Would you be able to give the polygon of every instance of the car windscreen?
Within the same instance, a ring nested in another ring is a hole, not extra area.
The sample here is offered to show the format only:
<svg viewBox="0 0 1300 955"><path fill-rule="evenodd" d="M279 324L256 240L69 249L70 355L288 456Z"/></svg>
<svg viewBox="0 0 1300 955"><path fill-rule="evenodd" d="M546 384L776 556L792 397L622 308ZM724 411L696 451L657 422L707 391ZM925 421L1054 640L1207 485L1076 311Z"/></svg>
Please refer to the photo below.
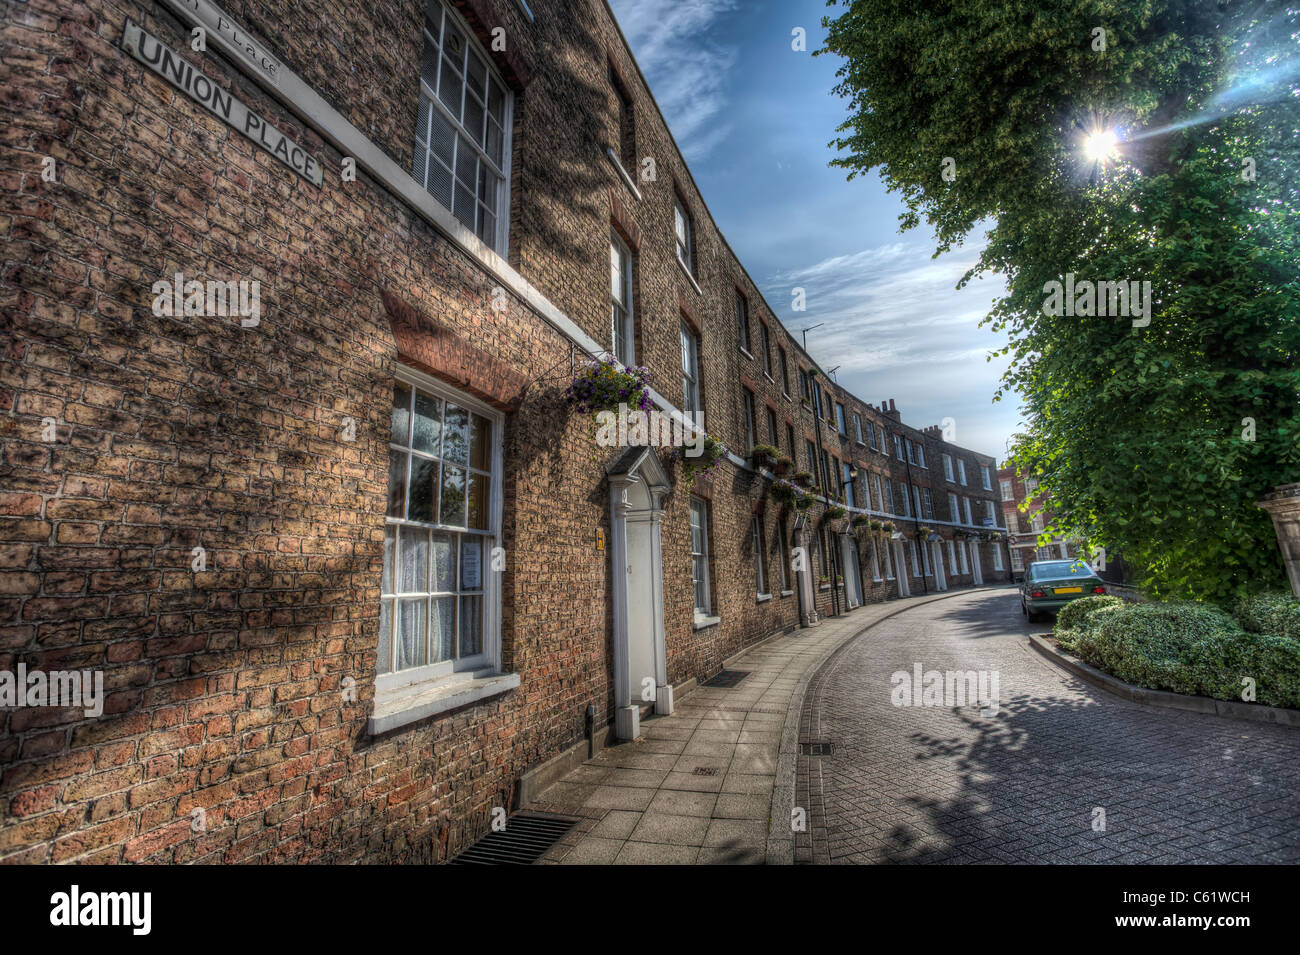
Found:
<svg viewBox="0 0 1300 955"><path fill-rule="evenodd" d="M1059 578L1077 575L1092 576L1092 570L1084 561L1058 561L1045 563L1036 563L1030 567L1030 576L1034 579Z"/></svg>

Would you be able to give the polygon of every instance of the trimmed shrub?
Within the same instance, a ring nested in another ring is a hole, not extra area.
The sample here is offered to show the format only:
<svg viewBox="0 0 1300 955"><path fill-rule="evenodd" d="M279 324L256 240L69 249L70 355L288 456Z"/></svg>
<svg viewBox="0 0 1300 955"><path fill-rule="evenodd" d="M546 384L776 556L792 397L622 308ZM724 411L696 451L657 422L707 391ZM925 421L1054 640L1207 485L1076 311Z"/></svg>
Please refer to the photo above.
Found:
<svg viewBox="0 0 1300 955"><path fill-rule="evenodd" d="M1200 604L1179 602L1154 604L1125 604L1078 611L1087 623L1072 630L1072 648L1081 659L1133 685L1240 702L1245 677L1255 680L1257 703L1287 707L1300 707L1300 641L1274 635L1247 633L1229 615Z"/></svg>
<svg viewBox="0 0 1300 955"><path fill-rule="evenodd" d="M1300 641L1300 599L1288 594L1266 593L1243 598L1238 601L1234 609L1234 615L1245 629L1257 633L1268 634Z"/></svg>
<svg viewBox="0 0 1300 955"><path fill-rule="evenodd" d="M1070 602L1059 610L1055 626L1055 634L1060 642L1073 638L1073 631L1087 628L1092 625L1097 612L1106 608L1119 606L1124 603L1120 598L1112 595L1101 595L1081 598Z"/></svg>

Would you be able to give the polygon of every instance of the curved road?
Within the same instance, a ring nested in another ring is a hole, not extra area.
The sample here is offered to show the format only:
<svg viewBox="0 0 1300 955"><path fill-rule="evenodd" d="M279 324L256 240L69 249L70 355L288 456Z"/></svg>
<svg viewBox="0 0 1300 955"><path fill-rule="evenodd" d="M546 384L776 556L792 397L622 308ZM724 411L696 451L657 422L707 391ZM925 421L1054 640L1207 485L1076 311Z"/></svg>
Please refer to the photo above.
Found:
<svg viewBox="0 0 1300 955"><path fill-rule="evenodd" d="M1061 670L1030 649L1025 635L1047 629L1024 622L1014 590L973 592L925 604L886 620L836 651L810 682L800 722L800 740L832 744L831 755L798 757L795 804L809 809L809 832L796 834L796 861L863 863L910 862L1141 863L1300 863L1300 730L1144 706L1109 695ZM984 716L976 706L892 706L890 674L911 671L917 662L926 670L998 671L1001 701L997 715Z"/></svg>

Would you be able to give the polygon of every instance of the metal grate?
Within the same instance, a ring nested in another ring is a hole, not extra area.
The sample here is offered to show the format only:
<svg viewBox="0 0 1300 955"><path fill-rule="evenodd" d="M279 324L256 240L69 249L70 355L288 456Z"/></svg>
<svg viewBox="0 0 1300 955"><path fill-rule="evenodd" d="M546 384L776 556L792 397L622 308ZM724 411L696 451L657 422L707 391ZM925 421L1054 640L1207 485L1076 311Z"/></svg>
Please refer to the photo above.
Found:
<svg viewBox="0 0 1300 955"><path fill-rule="evenodd" d="M703 682L700 686L718 688L731 688L740 683L751 671L732 670L724 669L709 679Z"/></svg>
<svg viewBox="0 0 1300 955"><path fill-rule="evenodd" d="M492 832L450 861L454 865L492 865L497 864L530 865L538 859L577 823L577 819L538 813L520 813L509 818L505 830Z"/></svg>
<svg viewBox="0 0 1300 955"><path fill-rule="evenodd" d="M720 771L719 768L713 767L696 766L693 771L694 774L700 776L709 776L711 777L719 775Z"/></svg>
<svg viewBox="0 0 1300 955"><path fill-rule="evenodd" d="M825 741L806 741L800 743L801 755L819 757L833 755L833 744Z"/></svg>

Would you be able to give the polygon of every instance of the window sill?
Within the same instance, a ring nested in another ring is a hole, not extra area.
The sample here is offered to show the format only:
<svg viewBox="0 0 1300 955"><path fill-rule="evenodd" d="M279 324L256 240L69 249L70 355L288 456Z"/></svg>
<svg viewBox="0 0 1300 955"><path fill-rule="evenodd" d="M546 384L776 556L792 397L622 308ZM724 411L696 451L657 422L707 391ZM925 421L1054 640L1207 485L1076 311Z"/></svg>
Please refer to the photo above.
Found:
<svg viewBox="0 0 1300 955"><path fill-rule="evenodd" d="M789 401L793 400L791 396L786 392L782 390L782 396L785 400Z"/></svg>
<svg viewBox="0 0 1300 955"><path fill-rule="evenodd" d="M764 376L769 383L775 384L774 378L769 373L765 371Z"/></svg>
<svg viewBox="0 0 1300 955"><path fill-rule="evenodd" d="M698 631L719 625L721 618L716 616L704 616L696 615L694 621L694 630Z"/></svg>
<svg viewBox="0 0 1300 955"><path fill-rule="evenodd" d="M675 258L678 265L683 274L687 277L691 285L697 294L702 296L702 289L686 264L679 255Z"/></svg>
<svg viewBox="0 0 1300 955"><path fill-rule="evenodd" d="M618 156L611 147L607 146L606 151L609 158L619 173L624 182L638 201L642 200L642 195L630 175L622 164Z"/></svg>
<svg viewBox="0 0 1300 955"><path fill-rule="evenodd" d="M742 345L738 345L738 350L750 360L754 360L754 355L746 348Z"/></svg>
<svg viewBox="0 0 1300 955"><path fill-rule="evenodd" d="M756 603L761 603L769 601L772 599L772 594L757 594L756 599Z"/></svg>
<svg viewBox="0 0 1300 955"><path fill-rule="evenodd" d="M785 598L789 597L793 595L793 590L782 590L780 593L780 597Z"/></svg>
<svg viewBox="0 0 1300 955"><path fill-rule="evenodd" d="M445 680L410 685L377 694L374 711L367 722L367 734L379 735L437 714L512 690L520 685L520 677L518 673L500 674L491 669L461 673Z"/></svg>

